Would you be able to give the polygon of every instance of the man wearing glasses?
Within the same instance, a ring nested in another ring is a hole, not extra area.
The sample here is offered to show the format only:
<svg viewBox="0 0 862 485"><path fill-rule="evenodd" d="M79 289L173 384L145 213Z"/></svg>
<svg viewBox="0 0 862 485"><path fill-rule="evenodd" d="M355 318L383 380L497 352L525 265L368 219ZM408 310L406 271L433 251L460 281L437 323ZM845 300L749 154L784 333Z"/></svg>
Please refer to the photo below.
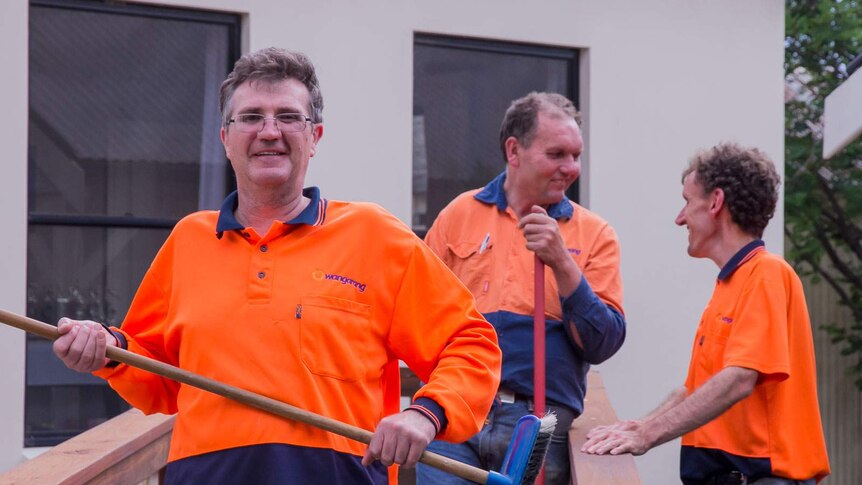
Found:
<svg viewBox="0 0 862 485"><path fill-rule="evenodd" d="M394 463L412 468L431 439L463 440L477 432L490 407L499 378L500 355L495 332L476 309L471 294L406 226L378 206L324 199L317 187L303 188L307 167L322 135L322 98L312 63L303 55L272 48L244 55L221 87L222 141L237 177L237 191L228 196L220 211L200 211L181 220L163 246L141 284L121 329L105 328L95 322L61 319L54 351L70 368L104 377L128 401L145 412L177 413L167 468L167 483L304 483L387 484L395 475ZM105 345L116 345L362 428L376 430L369 446L294 422L105 359ZM400 413L399 358L427 383L417 392L410 407Z"/></svg>

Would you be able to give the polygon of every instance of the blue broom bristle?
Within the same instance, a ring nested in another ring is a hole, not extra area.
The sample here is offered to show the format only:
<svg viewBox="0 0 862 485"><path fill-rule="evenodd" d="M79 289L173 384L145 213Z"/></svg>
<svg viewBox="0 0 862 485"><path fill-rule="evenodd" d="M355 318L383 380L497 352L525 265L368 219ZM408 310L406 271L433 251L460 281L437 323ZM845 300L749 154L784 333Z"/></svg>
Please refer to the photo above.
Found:
<svg viewBox="0 0 862 485"><path fill-rule="evenodd" d="M549 413L540 419L540 427L534 443L532 452L526 465L524 473L519 485L533 485L535 482L544 464L545 459L557 421L556 414Z"/></svg>

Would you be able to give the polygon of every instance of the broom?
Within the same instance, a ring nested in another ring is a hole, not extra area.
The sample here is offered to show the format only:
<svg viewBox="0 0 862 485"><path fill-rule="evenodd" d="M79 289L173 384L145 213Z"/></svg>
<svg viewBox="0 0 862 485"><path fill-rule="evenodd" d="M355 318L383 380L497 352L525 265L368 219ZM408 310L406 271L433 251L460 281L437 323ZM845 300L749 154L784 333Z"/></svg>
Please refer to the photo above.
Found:
<svg viewBox="0 0 862 485"><path fill-rule="evenodd" d="M528 414L519 420L505 456L500 473L480 469L428 451L423 452L420 462L473 482L491 485L532 485L541 469L556 421L553 415L541 419ZM301 422L366 444L370 442L372 432L286 404L277 400L217 381L117 347L108 346L106 350L107 358L210 392L279 416ZM57 327L4 310L0 310L0 322L50 340L56 340L59 336Z"/></svg>

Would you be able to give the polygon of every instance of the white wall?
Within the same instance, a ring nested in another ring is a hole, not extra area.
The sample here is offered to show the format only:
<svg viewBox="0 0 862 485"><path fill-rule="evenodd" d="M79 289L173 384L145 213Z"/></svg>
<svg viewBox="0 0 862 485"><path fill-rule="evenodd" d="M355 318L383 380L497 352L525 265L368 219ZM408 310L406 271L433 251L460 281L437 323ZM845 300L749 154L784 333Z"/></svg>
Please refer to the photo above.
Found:
<svg viewBox="0 0 862 485"><path fill-rule="evenodd" d="M783 167L783 4L780 0L715 2L684 0L563 0L531 2L488 0L293 2L269 0L160 0L155 3L247 13L247 46L252 50L272 44L306 52L317 65L326 104L324 136L309 173L309 183L321 185L326 197L376 201L408 223L411 214L412 110L412 34L417 31L583 48L581 97L586 121L587 205L614 224L622 242L628 341L618 355L600 367L619 416L632 419L646 413L684 379L692 337L718 271L711 262L690 260L686 255L686 232L672 224L682 202L679 174L695 149L731 139L763 148ZM24 224L24 127L15 124L13 134L2 132L16 149L3 165L1 182L17 191L15 204L0 205L4 219ZM637 459L646 485L678 482L678 443L671 443ZM17 244L16 270L21 276L2 280L23 308L23 241L5 242ZM16 79L0 81L24 119L26 86ZM782 206L766 234L768 248L781 253ZM18 64L25 65L26 40L18 33L5 43ZM2 16L11 26L25 25L23 0L17 0L12 12ZM4 39L14 34L4 29Z"/></svg>
<svg viewBox="0 0 862 485"><path fill-rule="evenodd" d="M0 220L5 234L0 239L0 308L23 314L25 310L26 254L27 226L26 218L27 124L28 107L27 102L27 0L0 1L0 44L3 48L0 60L4 73L0 79L0 91L4 92L3 114L0 118L0 145L3 157L0 161ZM5 470L22 461L24 409L24 361L25 337L23 332L0 324L0 419L0 471Z"/></svg>

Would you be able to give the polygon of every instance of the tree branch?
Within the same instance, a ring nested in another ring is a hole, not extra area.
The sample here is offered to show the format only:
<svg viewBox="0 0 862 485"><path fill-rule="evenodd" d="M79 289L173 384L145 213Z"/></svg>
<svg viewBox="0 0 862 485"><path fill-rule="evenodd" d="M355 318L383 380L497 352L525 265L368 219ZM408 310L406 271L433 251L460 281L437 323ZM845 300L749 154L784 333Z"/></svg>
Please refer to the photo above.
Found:
<svg viewBox="0 0 862 485"><path fill-rule="evenodd" d="M824 178L818 174L817 179L821 190L829 202L832 210L828 215L838 230L841 238L855 255L857 259L862 260L862 244L860 244L860 235L862 235L862 231L845 217L845 210L841 206L836 197L834 192Z"/></svg>
<svg viewBox="0 0 862 485"><path fill-rule="evenodd" d="M862 278L854 272L840 256L822 228L813 232L814 237L820 242L822 247L829 257L831 263L840 274L846 278L849 283L857 288L862 289Z"/></svg>
<svg viewBox="0 0 862 485"><path fill-rule="evenodd" d="M853 304L853 301L851 296L840 282L836 279L809 255L801 255L800 260L808 264L814 272L823 278L833 289L837 294L842 303L851 310L853 317L856 321L862 321L862 309ZM795 241L790 230L785 225L785 234L787 238L795 248L799 249L800 245Z"/></svg>

